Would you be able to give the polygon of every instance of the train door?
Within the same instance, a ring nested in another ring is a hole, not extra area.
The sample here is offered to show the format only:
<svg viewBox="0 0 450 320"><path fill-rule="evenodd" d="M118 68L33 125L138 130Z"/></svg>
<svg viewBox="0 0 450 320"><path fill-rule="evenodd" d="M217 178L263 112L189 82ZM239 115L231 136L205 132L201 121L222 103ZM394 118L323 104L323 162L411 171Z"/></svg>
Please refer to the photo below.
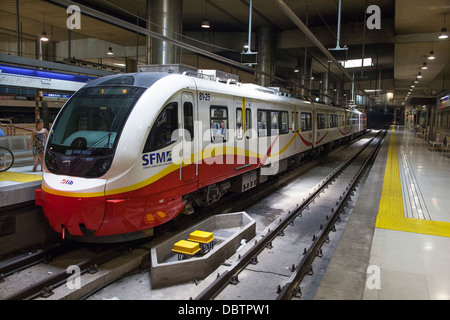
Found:
<svg viewBox="0 0 450 320"><path fill-rule="evenodd" d="M318 119L317 118L317 108L314 108L313 110L312 117L313 133L312 146L313 148L316 147L316 143L319 132L317 124Z"/></svg>
<svg viewBox="0 0 450 320"><path fill-rule="evenodd" d="M197 112L197 105L195 102L194 95L189 92L182 92L182 99L180 109L180 119L182 135L181 142L182 140L182 147L183 161L180 165L180 179L184 182L194 182L198 177L198 163L196 160L196 153L197 147L196 140L199 138L195 135L198 135L195 129L195 122L198 118Z"/></svg>
<svg viewBox="0 0 450 320"><path fill-rule="evenodd" d="M250 102L244 98L234 97L235 121L235 134L236 154L234 160L235 168L236 170L243 169L251 165L250 157L245 155L249 154L248 153L249 148L249 139L251 139L252 130L251 121L251 116Z"/></svg>
<svg viewBox="0 0 450 320"><path fill-rule="evenodd" d="M294 105L294 108L292 112L291 110L291 127L292 133L294 136L293 140L291 141L291 145L290 149L292 154L296 153L298 149L300 146L300 142L298 138L297 136L296 138L297 132L301 131L300 130L300 125L299 112L297 106Z"/></svg>

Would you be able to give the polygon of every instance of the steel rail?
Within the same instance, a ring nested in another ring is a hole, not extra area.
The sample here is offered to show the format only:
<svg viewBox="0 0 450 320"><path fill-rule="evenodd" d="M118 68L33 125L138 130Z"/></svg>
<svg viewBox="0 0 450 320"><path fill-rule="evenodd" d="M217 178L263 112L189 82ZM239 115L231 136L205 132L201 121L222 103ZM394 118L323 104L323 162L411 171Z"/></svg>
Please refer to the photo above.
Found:
<svg viewBox="0 0 450 320"><path fill-rule="evenodd" d="M386 134L386 131L383 131L383 135L379 137L378 141L370 153L365 160L363 164L353 178L351 183L347 189L334 213L328 221L326 226L322 229L319 236L315 239L313 244L306 253L300 262L296 267L293 273L287 282L283 287L277 297L277 300L285 300L290 299L293 294L300 291L297 284L300 283L303 278L310 268L320 248L326 239L326 237L334 225L356 187L365 170L372 161L372 160L377 153Z"/></svg>
<svg viewBox="0 0 450 320"><path fill-rule="evenodd" d="M328 185L332 181L353 161L357 158L362 151L372 142L375 137L373 137L357 152L334 170L329 177L325 178L325 181L319 183L318 188L304 200L302 204L295 210L291 212L273 229L269 230L267 234L243 255L239 260L232 268L227 270L223 273L197 296L193 300L207 300L212 299L227 286L229 282L249 264L252 258L256 257L266 246L269 243L296 218L298 214L304 210Z"/></svg>
<svg viewBox="0 0 450 320"><path fill-rule="evenodd" d="M76 243L69 241L64 242L56 244L48 248L36 250L36 252L18 257L7 261L0 262L0 276L6 277L14 273L42 262L45 262L51 259L64 253L72 247L76 247Z"/></svg>
<svg viewBox="0 0 450 320"><path fill-rule="evenodd" d="M28 300L33 299L38 296L44 292L51 294L51 289L66 282L72 275L66 272L67 271L63 271L50 277L42 280L36 283L16 292L6 297L5 300ZM86 261L82 262L76 265L80 268L80 273L82 274L88 271L91 267L100 265L105 263L123 254L124 247L110 249Z"/></svg>

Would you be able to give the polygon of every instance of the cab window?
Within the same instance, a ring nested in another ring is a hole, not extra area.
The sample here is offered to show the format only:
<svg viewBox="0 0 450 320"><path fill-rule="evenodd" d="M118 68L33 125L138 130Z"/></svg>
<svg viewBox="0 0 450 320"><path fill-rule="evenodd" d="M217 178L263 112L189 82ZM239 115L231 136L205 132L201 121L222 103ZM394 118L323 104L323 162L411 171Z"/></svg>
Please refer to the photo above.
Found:
<svg viewBox="0 0 450 320"><path fill-rule="evenodd" d="M167 146L176 141L176 139L172 139L172 134L178 127L178 104L175 102L170 103L162 110L154 124L146 141L143 151L143 153L147 153L161 149Z"/></svg>

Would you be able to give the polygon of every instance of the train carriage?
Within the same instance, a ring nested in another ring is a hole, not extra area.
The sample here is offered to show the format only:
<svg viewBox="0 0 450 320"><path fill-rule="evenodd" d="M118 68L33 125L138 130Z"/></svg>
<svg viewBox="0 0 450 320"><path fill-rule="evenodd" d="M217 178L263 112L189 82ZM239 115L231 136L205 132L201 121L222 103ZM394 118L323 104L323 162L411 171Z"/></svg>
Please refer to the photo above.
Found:
<svg viewBox="0 0 450 320"><path fill-rule="evenodd" d="M180 213L191 214L197 206L211 205L229 191L243 192L266 180L268 175L275 174L300 161L306 153L360 131L362 127L358 113L352 112L351 126L340 126L345 109L321 105L288 97L275 90L254 85L234 82L223 83L217 78L203 79L203 75L192 76L178 74L144 72L103 77L88 84L77 92L64 106L52 127L46 149L42 188L36 192L36 203L41 205L52 229L81 241L119 241L151 235L153 228L174 218ZM357 123L352 122L358 117Z"/></svg>

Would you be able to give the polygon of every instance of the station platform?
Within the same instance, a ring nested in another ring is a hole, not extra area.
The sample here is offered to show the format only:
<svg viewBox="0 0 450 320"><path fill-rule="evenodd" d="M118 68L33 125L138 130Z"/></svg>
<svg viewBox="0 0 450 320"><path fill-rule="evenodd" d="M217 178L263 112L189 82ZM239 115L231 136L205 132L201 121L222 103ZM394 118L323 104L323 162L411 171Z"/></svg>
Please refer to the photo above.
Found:
<svg viewBox="0 0 450 320"><path fill-rule="evenodd" d="M391 126L375 162L369 174L361 184L359 197L314 298L318 300L346 299L353 300L432 300L450 300L450 257L449 253L450 243L450 154L447 150L431 151L428 142L403 126Z"/></svg>
<svg viewBox="0 0 450 320"><path fill-rule="evenodd" d="M0 208L10 205L22 202L29 201L34 199L34 189L40 188L42 178L42 174L40 164L38 166L36 172L33 172L33 165L34 161L32 151L28 148L31 135L14 135L12 136L0 137L0 146L6 147L13 152L15 159L13 167L6 171L0 173Z"/></svg>
<svg viewBox="0 0 450 320"><path fill-rule="evenodd" d="M40 165L38 165L37 171L33 173L33 165L25 165L23 166L14 166L8 170L0 173L0 208L5 206L12 205L22 202L34 200L34 190L40 188L42 179L42 173L40 170Z"/></svg>
<svg viewBox="0 0 450 320"><path fill-rule="evenodd" d="M9 169L9 170L4 172L0 172L0 188L13 185L18 185L18 184L42 180L42 173L40 170L40 165L38 165L37 171L33 173L33 164L28 166L14 167Z"/></svg>

